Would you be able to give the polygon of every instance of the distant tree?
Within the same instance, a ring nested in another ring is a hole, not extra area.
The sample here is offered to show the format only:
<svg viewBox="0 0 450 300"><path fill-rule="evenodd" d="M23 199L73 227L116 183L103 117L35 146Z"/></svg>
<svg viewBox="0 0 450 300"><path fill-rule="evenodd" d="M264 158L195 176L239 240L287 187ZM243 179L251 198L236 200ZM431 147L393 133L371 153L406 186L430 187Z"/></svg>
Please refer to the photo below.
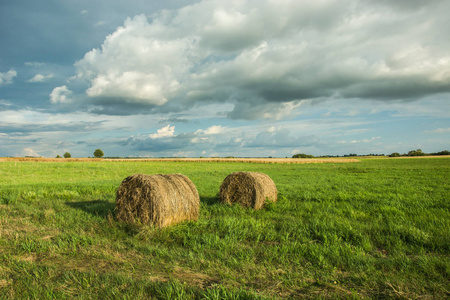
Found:
<svg viewBox="0 0 450 300"><path fill-rule="evenodd" d="M61 158L61 156L59 155L57 155L56 158Z"/></svg>
<svg viewBox="0 0 450 300"><path fill-rule="evenodd" d="M442 151L435 153L430 153L430 155L450 155L450 151L446 150L443 151Z"/></svg>
<svg viewBox="0 0 450 300"><path fill-rule="evenodd" d="M425 156L426 154L427 153L423 153L421 149L416 149L418 150L412 150L408 152L407 156Z"/></svg>
<svg viewBox="0 0 450 300"><path fill-rule="evenodd" d="M64 154L64 158L71 158L71 154L69 152L65 152Z"/></svg>
<svg viewBox="0 0 450 300"><path fill-rule="evenodd" d="M393 153L388 156L391 157L400 157L401 156L400 153L396 152Z"/></svg>
<svg viewBox="0 0 450 300"><path fill-rule="evenodd" d="M298 153L300 154L296 154L291 157L294 158L315 158L313 157L315 156L302 153Z"/></svg>
<svg viewBox="0 0 450 300"><path fill-rule="evenodd" d="M100 149L96 149L93 154L94 154L94 157L97 158L102 158L104 156L104 152Z"/></svg>

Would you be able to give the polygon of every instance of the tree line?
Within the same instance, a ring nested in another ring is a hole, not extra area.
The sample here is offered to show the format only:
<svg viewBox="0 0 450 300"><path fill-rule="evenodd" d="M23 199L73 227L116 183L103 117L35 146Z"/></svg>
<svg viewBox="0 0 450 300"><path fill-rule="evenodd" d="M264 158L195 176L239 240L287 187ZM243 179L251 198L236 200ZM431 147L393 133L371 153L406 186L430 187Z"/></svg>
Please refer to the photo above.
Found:
<svg viewBox="0 0 450 300"><path fill-rule="evenodd" d="M104 152L100 149L96 149L93 154L95 158L102 158L104 156ZM71 158L71 154L69 152L65 152L63 156L65 158ZM63 158L59 155L57 155L56 158Z"/></svg>
<svg viewBox="0 0 450 300"><path fill-rule="evenodd" d="M450 151L446 150L438 152L430 153L425 153L420 149L415 149L417 150L412 150L407 153L401 154L397 152L395 152L389 155L389 157L394 157L411 156L409 157L416 156L433 156L450 155ZM350 153L352 154L348 154L341 156L344 157L367 156L385 156L385 154L374 154L358 155L355 153ZM316 156L315 156L308 154L303 153L300 153L293 155L292 158L315 158ZM333 157L342 157L338 155L336 156L326 155L324 156L317 156L318 157L316 158Z"/></svg>
<svg viewBox="0 0 450 300"><path fill-rule="evenodd" d="M407 153L401 154L397 152L395 152L389 155L389 157L393 157L410 156L433 156L450 155L450 151L446 150L438 152L432 153L425 153L420 149L415 149L417 150L412 150Z"/></svg>
<svg viewBox="0 0 450 300"><path fill-rule="evenodd" d="M415 150L411 150L407 153L401 154L397 152L394 152L388 156L391 157L403 157L410 156L408 157L419 156L435 156L450 155L450 151L446 150L440 151L441 152L427 153L423 152L420 148ZM292 158L311 158L338 157L342 157L338 155L334 156L331 155L317 156L303 153L293 154ZM96 149L93 154L95 158L101 158L104 156L104 152L100 149ZM351 157L360 156L355 153L351 153L341 156L344 157ZM367 154L365 155L359 155L362 156L385 156L385 154ZM63 155L64 158L72 158L71 153L65 152ZM59 155L57 155L56 158L63 158Z"/></svg>

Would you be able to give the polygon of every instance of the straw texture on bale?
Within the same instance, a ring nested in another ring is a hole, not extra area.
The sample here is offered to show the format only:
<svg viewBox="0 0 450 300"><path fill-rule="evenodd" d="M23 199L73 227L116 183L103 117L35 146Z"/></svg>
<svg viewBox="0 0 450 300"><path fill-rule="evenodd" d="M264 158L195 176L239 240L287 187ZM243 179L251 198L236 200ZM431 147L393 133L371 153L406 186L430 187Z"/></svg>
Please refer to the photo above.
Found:
<svg viewBox="0 0 450 300"><path fill-rule="evenodd" d="M119 221L130 223L152 224L159 227L163 227L176 224L183 221L198 219L200 202L198 191L195 186L189 178L181 174L161 174L155 175L135 174L124 179L117 191L116 204L116 216Z"/></svg>
<svg viewBox="0 0 450 300"><path fill-rule="evenodd" d="M277 189L275 184L269 176L263 173L255 172L236 172L227 176L220 187L219 198L221 202L230 204L237 203L244 207L250 207L254 209L261 209L264 205L266 199L271 201L276 202L277 198Z"/></svg>

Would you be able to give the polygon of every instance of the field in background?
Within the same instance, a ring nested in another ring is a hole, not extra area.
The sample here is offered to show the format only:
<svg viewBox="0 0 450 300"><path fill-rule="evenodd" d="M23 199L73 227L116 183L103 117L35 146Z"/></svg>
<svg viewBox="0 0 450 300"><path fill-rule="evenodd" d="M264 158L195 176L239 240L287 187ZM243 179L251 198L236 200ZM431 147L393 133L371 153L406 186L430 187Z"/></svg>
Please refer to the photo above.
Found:
<svg viewBox="0 0 450 300"><path fill-rule="evenodd" d="M248 163L293 164L323 163L340 163L357 162L360 160L353 158L346 158L342 157L338 158L314 158L310 159L292 158L122 158L112 159L104 158L106 159L92 158L41 158L19 157L0 157L0 162L14 161L31 162L81 162L104 161L114 161L116 162L121 161L150 162L227 162Z"/></svg>
<svg viewBox="0 0 450 300"><path fill-rule="evenodd" d="M359 298L449 298L450 258L450 212L449 193L450 158L385 159L360 159L359 163L284 164L228 162L166 161L80 161L61 159L57 162L19 161L0 161L0 298L36 298L40 299L89 298L230 299L342 297ZM185 223L165 229L131 226L115 222L113 213L116 190L124 178L134 173L181 173L189 177L196 185L201 198L201 215L198 222ZM258 171L268 174L278 186L279 201L258 212L218 203L217 193L222 180L234 171Z"/></svg>

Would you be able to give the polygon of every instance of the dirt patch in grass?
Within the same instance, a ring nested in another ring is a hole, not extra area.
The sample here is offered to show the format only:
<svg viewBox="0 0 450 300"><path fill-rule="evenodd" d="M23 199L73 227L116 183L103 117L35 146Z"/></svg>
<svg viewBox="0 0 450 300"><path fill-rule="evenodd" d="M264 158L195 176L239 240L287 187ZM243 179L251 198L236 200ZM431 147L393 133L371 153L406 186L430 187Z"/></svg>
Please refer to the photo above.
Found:
<svg viewBox="0 0 450 300"><path fill-rule="evenodd" d="M57 253L48 253L44 255L27 254L18 256L12 255L17 260L49 267L62 272L63 271L76 270L82 272L88 272L94 270L98 274L119 273L137 279L147 279L156 282L168 282L175 279L183 283L201 288L207 288L219 283L219 279L203 273L176 265L165 262L154 264L150 264L146 256L136 251L131 250L125 253L115 249L111 246L103 245L94 245L79 250L76 256Z"/></svg>
<svg viewBox="0 0 450 300"><path fill-rule="evenodd" d="M58 255L50 258L44 258L33 262L36 263L50 267L57 268L58 271L76 270L82 272L88 272L94 270L98 274L118 273L137 279L147 279L156 282L168 282L175 279L190 286L195 286L201 288L207 288L219 283L219 279L181 267L175 267L169 271L165 270L163 266L150 266L145 263L137 268L133 261L127 261L117 255L115 259L108 258L104 259L89 255L81 258L70 257ZM24 260L28 257L22 257L19 259Z"/></svg>
<svg viewBox="0 0 450 300"><path fill-rule="evenodd" d="M191 285L195 285L200 287L203 288L209 287L215 284L219 283L219 280L205 274L193 271L188 269L184 269L180 267L175 267L174 270L173 277L174 277L182 282L185 282L190 284Z"/></svg>
<svg viewBox="0 0 450 300"><path fill-rule="evenodd" d="M37 257L35 254L29 254L25 255L16 257L18 258L18 260L30 263L32 263L36 261Z"/></svg>
<svg viewBox="0 0 450 300"><path fill-rule="evenodd" d="M12 282L10 279L9 281L4 279L0 279L0 288L4 288L9 286L13 283Z"/></svg>

